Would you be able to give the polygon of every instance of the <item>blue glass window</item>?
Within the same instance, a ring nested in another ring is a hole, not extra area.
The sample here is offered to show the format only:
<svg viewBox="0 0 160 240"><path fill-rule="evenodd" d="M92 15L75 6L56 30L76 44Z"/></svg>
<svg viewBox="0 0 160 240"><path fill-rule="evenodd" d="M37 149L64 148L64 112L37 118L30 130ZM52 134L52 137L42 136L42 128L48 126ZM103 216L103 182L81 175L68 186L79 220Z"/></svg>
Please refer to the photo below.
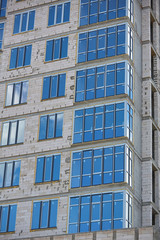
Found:
<svg viewBox="0 0 160 240"><path fill-rule="evenodd" d="M46 46L46 55L45 60L46 62L59 59L66 58L68 55L68 37L64 37L62 38L56 39L47 41Z"/></svg>
<svg viewBox="0 0 160 240"><path fill-rule="evenodd" d="M123 214L123 204L125 203L128 208L128 203L125 202L125 197L130 197L128 193L122 192L117 192L113 193L108 193L88 195L77 197L70 197L69 220L69 226L68 231L70 234L80 232L85 232L103 230L107 230L120 228L127 227L127 223L126 225L123 224L123 220L126 219L126 222L129 222L128 228L132 226L132 221L129 220L125 213ZM132 213L132 203L130 200L130 213Z"/></svg>
<svg viewBox="0 0 160 240"><path fill-rule="evenodd" d="M39 229L48 228L52 228L57 226L57 216L58 200L46 200L42 201L37 201L33 203L33 207L32 224L31 229Z"/></svg>
<svg viewBox="0 0 160 240"><path fill-rule="evenodd" d="M45 77L44 76L43 83L43 88L42 99L45 100L43 99L48 99L58 97L64 96L65 94L65 88L66 74L60 74L58 75L51 76Z"/></svg>
<svg viewBox="0 0 160 240"><path fill-rule="evenodd" d="M19 185L20 171L21 161L13 161L11 162L6 162L0 163L0 188L15 186L17 186Z"/></svg>
<svg viewBox="0 0 160 240"><path fill-rule="evenodd" d="M133 70L129 63L125 62L120 62L120 63L105 65L107 66L100 66L95 68L85 69L78 71L77 70L76 83L76 90L75 101L77 102L99 98L128 93L127 94L131 97L129 98L133 99Z"/></svg>
<svg viewBox="0 0 160 240"><path fill-rule="evenodd" d="M80 9L80 26L82 26L95 23L104 21L108 20L122 17L127 16L133 21L133 1L131 0L127 0L128 4L126 4L126 0L81 0Z"/></svg>
<svg viewBox="0 0 160 240"><path fill-rule="evenodd" d="M83 187L88 186L106 184L120 182L127 181L130 186L132 185L132 153L131 149L124 145L120 145L112 147L106 147L102 148L85 150L72 153L72 160L71 183L71 188ZM125 169L125 161L127 167Z"/></svg>
<svg viewBox="0 0 160 240"><path fill-rule="evenodd" d="M128 53L132 60L133 54L133 36L131 29L128 25L129 24L124 24L122 25L118 25L113 27L109 27L104 29L96 30L84 33L80 33L79 35L78 56L77 62L79 63L107 57L109 57Z"/></svg>
<svg viewBox="0 0 160 240"><path fill-rule="evenodd" d="M52 6L49 7L49 11L48 26L50 26L62 23L69 22L70 16L70 2L67 2L65 3Z"/></svg>
<svg viewBox="0 0 160 240"><path fill-rule="evenodd" d="M9 84L7 85L6 102L6 106L8 106L20 104L25 103L27 102L28 88L28 81L23 81L25 82L21 82Z"/></svg>
<svg viewBox="0 0 160 240"><path fill-rule="evenodd" d="M0 23L0 49L2 49L3 36L4 30L4 23Z"/></svg>
<svg viewBox="0 0 160 240"><path fill-rule="evenodd" d="M10 232L14 232L15 231L16 217L17 205L3 205L1 206L0 207L0 220L1 218L0 225L0 233Z"/></svg>
<svg viewBox="0 0 160 240"><path fill-rule="evenodd" d="M124 102L121 103L113 104L97 107L87 108L85 109L75 110L74 127L73 139L73 143L76 143L85 142L103 139L108 139L110 138L126 136L132 141L133 129L133 111L131 107ZM124 124L125 116L127 117L127 125ZM127 105L129 109L127 112Z"/></svg>
<svg viewBox="0 0 160 240"><path fill-rule="evenodd" d="M39 140L42 140L51 138L62 137L63 119L63 113L56 113L58 114L53 114L42 116L40 118L40 125L39 136Z"/></svg>
<svg viewBox="0 0 160 240"><path fill-rule="evenodd" d="M0 17L5 17L6 15L6 14L7 0L1 0L0 3Z"/></svg>
<svg viewBox="0 0 160 240"><path fill-rule="evenodd" d="M15 34L28 31L33 30L34 28L35 11L36 10L32 10L32 11L27 12L15 15L14 25L13 34Z"/></svg>
<svg viewBox="0 0 160 240"><path fill-rule="evenodd" d="M35 181L36 183L47 182L54 181L58 181L60 176L60 167L61 155L51 155L53 156L49 156L39 157L37 159L36 178Z"/></svg>
<svg viewBox="0 0 160 240"><path fill-rule="evenodd" d="M2 146L16 144L25 142L24 141L24 132L25 124L25 120L13 120L15 121L11 121L3 123L2 128L1 145Z"/></svg>
<svg viewBox="0 0 160 240"><path fill-rule="evenodd" d="M32 45L28 45L26 46L20 47L11 49L10 65L9 68L12 69L24 66L26 66L30 65L31 61L31 55L32 49Z"/></svg>

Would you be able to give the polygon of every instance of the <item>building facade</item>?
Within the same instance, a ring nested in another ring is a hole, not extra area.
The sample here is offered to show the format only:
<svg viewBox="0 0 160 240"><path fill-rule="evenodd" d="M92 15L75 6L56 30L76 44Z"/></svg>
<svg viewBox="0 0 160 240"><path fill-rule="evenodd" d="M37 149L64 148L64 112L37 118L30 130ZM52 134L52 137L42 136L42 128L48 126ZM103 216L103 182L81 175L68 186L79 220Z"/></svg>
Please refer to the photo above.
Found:
<svg viewBox="0 0 160 240"><path fill-rule="evenodd" d="M0 0L0 7L0 137L0 239L7 239L86 240L148 240L160 240L159 226L160 216L159 211L160 201L159 170L160 166L159 153L159 136L160 118L159 114L160 86L159 61L160 47L160 4L158 0L58 0Z"/></svg>

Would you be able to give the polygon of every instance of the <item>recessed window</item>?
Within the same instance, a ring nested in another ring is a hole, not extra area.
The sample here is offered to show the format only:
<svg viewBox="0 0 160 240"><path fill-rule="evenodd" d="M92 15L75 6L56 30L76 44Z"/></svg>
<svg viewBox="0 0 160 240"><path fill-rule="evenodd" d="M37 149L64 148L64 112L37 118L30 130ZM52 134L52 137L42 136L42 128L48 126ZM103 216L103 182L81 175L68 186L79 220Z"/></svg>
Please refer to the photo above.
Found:
<svg viewBox="0 0 160 240"><path fill-rule="evenodd" d="M21 163L20 159L19 161L5 162L0 163L0 188L6 187L17 186L19 185L20 169Z"/></svg>
<svg viewBox="0 0 160 240"><path fill-rule="evenodd" d="M107 139L119 137L126 136L132 141L133 133L133 111L129 104L124 102L119 103L103 105L95 107L88 108L76 110L75 109L74 126L73 143L78 143L98 140L105 139ZM126 121L125 123L126 119L127 117L127 123Z"/></svg>
<svg viewBox="0 0 160 240"><path fill-rule="evenodd" d="M13 232L15 231L16 218L17 206L17 205L13 204L15 205L4 205L0 206L0 220L1 218L0 225L0 233Z"/></svg>
<svg viewBox="0 0 160 240"><path fill-rule="evenodd" d="M129 194L125 192L116 192L112 193L112 192L100 194L97 194L81 196L72 197L70 198L69 217L69 222L68 233L87 232L104 230L119 229L128 227L128 228L132 226L132 220L127 212L128 208L132 213L132 200ZM130 209L128 206L128 195L131 200L130 205Z"/></svg>
<svg viewBox="0 0 160 240"><path fill-rule="evenodd" d="M61 74L57 75L44 77L43 82L43 88L42 99L45 100L43 99L48 99L58 97L64 96L65 94L65 88L66 74Z"/></svg>
<svg viewBox="0 0 160 240"><path fill-rule="evenodd" d="M129 63L125 62L121 62L119 63L109 64L105 66L101 66L77 71L76 82L76 92L75 101L78 102L88 100L105 97L128 93L126 94L128 94L132 100L133 96L133 70Z"/></svg>
<svg viewBox="0 0 160 240"><path fill-rule="evenodd" d="M80 26L91 24L108 20L122 17L126 16L130 17L131 21L133 21L133 17L131 17L133 14L133 1L131 0L127 0L128 4L126 4L126 0L93 0L95 1L89 0L81 0L80 9Z"/></svg>
<svg viewBox="0 0 160 240"><path fill-rule="evenodd" d="M14 121L5 122L3 123L2 128L1 147L2 146L15 144L22 143L24 142L24 132L25 124L25 120L12 120Z"/></svg>
<svg viewBox="0 0 160 240"><path fill-rule="evenodd" d="M132 60L133 44L133 38L131 28L126 24L122 24L124 25L119 25L98 30L82 33L79 34L78 56L78 63L104 58L123 54L128 54L131 58Z"/></svg>
<svg viewBox="0 0 160 240"><path fill-rule="evenodd" d="M7 85L6 102L6 106L10 106L20 104L26 103L27 102L28 88L28 81L23 81L25 82L21 82L9 84Z"/></svg>
<svg viewBox="0 0 160 240"><path fill-rule="evenodd" d="M6 15L6 14L7 0L0 0L0 17L5 17Z"/></svg>
<svg viewBox="0 0 160 240"><path fill-rule="evenodd" d="M132 154L129 158L125 152L131 151L127 146L123 145L117 145L119 146L91 149L75 152L73 152L72 156L72 160L71 183L71 188L83 187L97 185L115 183L127 181L131 186L132 172Z"/></svg>
<svg viewBox="0 0 160 240"><path fill-rule="evenodd" d="M65 3L52 6L49 7L49 11L48 26L50 26L62 23L69 22L70 16L70 2L67 2Z"/></svg>
<svg viewBox="0 0 160 240"><path fill-rule="evenodd" d="M35 14L35 10L31 10L33 11L26 12L19 14L15 15L14 25L13 34L29 31L34 29L34 24Z"/></svg>
<svg viewBox="0 0 160 240"><path fill-rule="evenodd" d="M46 182L57 181L59 180L60 171L60 167L61 155L51 155L53 156L48 156L38 157L37 160L36 177L36 178L35 182L38 183Z"/></svg>
<svg viewBox="0 0 160 240"><path fill-rule="evenodd" d="M68 37L65 37L61 38L52 40L48 40L46 44L46 55L45 60L46 62L54 60L63 59L61 58L66 58L68 55Z"/></svg>
<svg viewBox="0 0 160 240"><path fill-rule="evenodd" d="M4 23L0 23L0 49L2 49L3 38L4 28Z"/></svg>
<svg viewBox="0 0 160 240"><path fill-rule="evenodd" d="M57 216L58 204L58 200L45 200L43 201L36 201L33 203L33 207L32 224L31 229L40 229L49 228L53 228L57 226Z"/></svg>
<svg viewBox="0 0 160 240"><path fill-rule="evenodd" d="M63 113L54 113L56 114L45 115L40 117L40 125L39 136L39 140L49 139L53 138L62 137L63 119Z"/></svg>
<svg viewBox="0 0 160 240"><path fill-rule="evenodd" d="M16 68L30 65L31 61L31 55L32 49L32 45L26 45L28 46L24 46L16 48L11 49L10 65L9 68L12 69Z"/></svg>

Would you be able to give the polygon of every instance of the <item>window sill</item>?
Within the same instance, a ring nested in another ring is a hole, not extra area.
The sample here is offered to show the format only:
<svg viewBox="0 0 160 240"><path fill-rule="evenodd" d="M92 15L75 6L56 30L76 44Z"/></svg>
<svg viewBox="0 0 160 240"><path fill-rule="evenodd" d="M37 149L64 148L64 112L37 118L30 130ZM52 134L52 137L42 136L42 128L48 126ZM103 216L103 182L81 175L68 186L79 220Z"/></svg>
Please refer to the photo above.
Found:
<svg viewBox="0 0 160 240"><path fill-rule="evenodd" d="M68 22L60 23L48 26L46 27L49 28L59 26L67 24L71 23L70 22L69 20Z"/></svg>
<svg viewBox="0 0 160 240"><path fill-rule="evenodd" d="M63 60L68 60L69 58L70 57L67 57L58 59L47 61L44 60L44 64L49 63L55 62Z"/></svg>
<svg viewBox="0 0 160 240"><path fill-rule="evenodd" d="M13 105L5 106L3 107L7 109L8 108L14 107L27 105L27 101L26 103L22 103Z"/></svg>
<svg viewBox="0 0 160 240"><path fill-rule="evenodd" d="M77 143L73 143L72 142L71 147L84 146L92 144L93 145L94 144L105 143L106 141L106 143L115 141L124 140L125 141L126 140L130 142L131 144L132 142L132 147L133 145L132 141L131 143L127 136L122 136L124 137L118 137L114 138L116 137L107 139L96 140L85 142Z"/></svg>
<svg viewBox="0 0 160 240"><path fill-rule="evenodd" d="M23 69L27 67L27 68L32 66L30 65L26 65L28 66L24 66L10 69L8 66L8 71L16 70Z"/></svg>
<svg viewBox="0 0 160 240"><path fill-rule="evenodd" d="M61 180L57 180L55 181L50 181L46 182L34 183L35 186L43 185L48 184L53 184L61 182L59 181Z"/></svg>
<svg viewBox="0 0 160 240"><path fill-rule="evenodd" d="M30 229L30 232L41 231L50 230L57 229L57 225L56 227L44 228L34 229Z"/></svg>
<svg viewBox="0 0 160 240"><path fill-rule="evenodd" d="M14 33L16 34L12 33L12 36L16 36L22 34L29 33L30 32L34 32L35 30L34 28L33 30L23 31L25 32ZM25 0L20 0L23 1Z"/></svg>
<svg viewBox="0 0 160 240"><path fill-rule="evenodd" d="M63 98L67 97L66 96L65 94L64 96L54 97L45 99L41 99L41 102L44 102L50 100L54 100L55 98L55 100Z"/></svg>
<svg viewBox="0 0 160 240"><path fill-rule="evenodd" d="M83 29L87 28L88 29L90 27L95 26L93 27L98 26L104 24L105 24L105 27L107 22L107 27L110 23L121 20L125 20L129 19L130 20L128 16L124 16L122 17L111 19L110 19L100 22L88 24L82 26L78 26L78 29Z"/></svg>
<svg viewBox="0 0 160 240"><path fill-rule="evenodd" d="M16 186L5 187L1 187L0 190L6 190L4 189L10 190L8 189L18 188L20 186L18 185Z"/></svg>
<svg viewBox="0 0 160 240"><path fill-rule="evenodd" d="M52 140L61 139L64 137L62 136L58 137L52 138L43 139L40 140L39 138L38 142L48 141Z"/></svg>
<svg viewBox="0 0 160 240"><path fill-rule="evenodd" d="M6 20L8 18L5 16L0 16L0 20L4 20L2 19Z"/></svg>
<svg viewBox="0 0 160 240"><path fill-rule="evenodd" d="M0 235L13 234L16 232L14 231L10 232L0 232Z"/></svg>
<svg viewBox="0 0 160 240"><path fill-rule="evenodd" d="M11 147L19 145L23 145L25 143L23 142L24 143L19 143L7 145L0 145L0 148L5 147Z"/></svg>

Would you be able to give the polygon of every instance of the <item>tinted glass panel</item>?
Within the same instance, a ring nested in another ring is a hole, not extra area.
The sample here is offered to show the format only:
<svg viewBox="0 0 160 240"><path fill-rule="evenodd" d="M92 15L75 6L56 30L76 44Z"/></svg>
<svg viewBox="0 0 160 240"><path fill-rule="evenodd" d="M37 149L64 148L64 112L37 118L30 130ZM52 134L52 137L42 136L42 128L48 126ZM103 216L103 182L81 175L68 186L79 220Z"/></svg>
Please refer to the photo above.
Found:
<svg viewBox="0 0 160 240"><path fill-rule="evenodd" d="M10 205L9 219L8 230L10 232L15 231L16 218L17 206L18 205Z"/></svg>

